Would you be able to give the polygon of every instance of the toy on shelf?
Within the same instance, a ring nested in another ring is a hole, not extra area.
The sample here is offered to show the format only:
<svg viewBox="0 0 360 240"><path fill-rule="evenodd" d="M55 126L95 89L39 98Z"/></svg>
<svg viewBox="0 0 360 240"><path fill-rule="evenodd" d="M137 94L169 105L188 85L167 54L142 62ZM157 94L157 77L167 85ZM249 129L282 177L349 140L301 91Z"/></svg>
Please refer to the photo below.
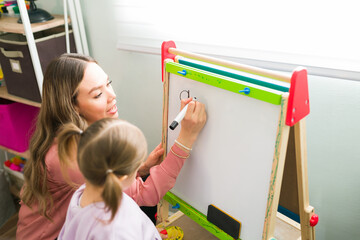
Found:
<svg viewBox="0 0 360 240"><path fill-rule="evenodd" d="M3 86L5 86L5 83L2 70L1 65L0 68L0 87ZM1 17L1 13L0 11L0 15Z"/></svg>
<svg viewBox="0 0 360 240"><path fill-rule="evenodd" d="M17 16L18 16L20 12L19 13L19 8L17 2L18 1L2 1L0 0L0 13L2 13L6 16L12 17ZM27 10L31 9L30 8L30 4L27 0L25 3Z"/></svg>
<svg viewBox="0 0 360 240"><path fill-rule="evenodd" d="M5 161L4 164L6 166L12 170L14 171L23 172L23 169L26 162L26 159L22 157L18 156L16 156L10 159Z"/></svg>
<svg viewBox="0 0 360 240"><path fill-rule="evenodd" d="M10 187L14 190L14 194L19 197L19 193L24 183L24 180L23 169L26 162L26 159L19 156L16 156L4 162L4 169L7 174L8 174Z"/></svg>

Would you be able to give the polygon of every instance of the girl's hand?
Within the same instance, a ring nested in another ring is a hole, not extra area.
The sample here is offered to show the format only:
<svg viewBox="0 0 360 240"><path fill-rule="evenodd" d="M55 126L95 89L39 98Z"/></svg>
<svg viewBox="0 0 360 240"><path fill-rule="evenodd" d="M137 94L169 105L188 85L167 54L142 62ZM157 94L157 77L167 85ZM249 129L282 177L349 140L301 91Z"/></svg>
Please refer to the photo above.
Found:
<svg viewBox="0 0 360 240"><path fill-rule="evenodd" d="M167 233L166 235L166 230L161 228L156 227L158 228L157 229L162 239L167 239L168 237Z"/></svg>

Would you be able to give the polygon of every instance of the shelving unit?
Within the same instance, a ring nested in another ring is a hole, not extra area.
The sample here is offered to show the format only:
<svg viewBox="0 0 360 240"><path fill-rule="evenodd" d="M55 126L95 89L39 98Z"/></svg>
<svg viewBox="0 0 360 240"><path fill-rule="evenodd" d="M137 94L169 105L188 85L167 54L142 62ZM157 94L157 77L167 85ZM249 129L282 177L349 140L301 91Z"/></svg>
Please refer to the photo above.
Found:
<svg viewBox="0 0 360 240"><path fill-rule="evenodd" d="M35 76L39 87L40 95L42 91L43 74L34 37L34 33L60 26L65 26L67 50L69 52L69 38L68 23L72 20L72 27L74 35L76 48L78 53L82 53L89 54L82 18L80 4L78 0L68 0L64 1L64 15L53 15L54 19L44 22L31 24L29 19L24 0L17 0L23 24L17 23L19 16L13 17L3 16L0 20L0 32L5 32L9 33L22 34L26 36L28 46L35 73ZM36 102L20 97L8 93L6 86L0 86L0 98L6 99L32 106L41 108L41 103ZM29 150L21 153L0 145L0 150L26 158L29 158ZM10 188L10 192L14 195L19 197L19 187L12 185ZM70 11L70 18L67 14L67 7Z"/></svg>
<svg viewBox="0 0 360 240"><path fill-rule="evenodd" d="M17 23L19 17L11 17L3 16L0 19L0 32L12 33L25 35L27 42L34 70L37 83L40 91L40 95L42 95L42 91L43 75L37 48L35 42L34 33L64 25L65 27L67 52L70 52L69 39L69 31L68 24L71 20L73 33L75 40L75 45L78 53L83 53L88 55L89 53L82 16L80 3L79 0L67 0L63 1L64 5L64 15L53 15L54 19L44 22L30 24L28 13L25 4L25 0L17 0L23 24ZM5 224L6 226L0 229L0 238L15 239L16 229L17 213ZM2 86L0 89L0 98L6 99L40 108L40 103L28 100L8 93L6 86ZM29 150L22 152L18 152L0 145L0 150L2 150L6 153L10 153L16 155L26 158L29 158ZM19 184L15 184L11 180L10 192L19 198ZM16 177L23 181L23 176L22 174ZM69 18L67 12L68 8L70 13ZM3 229L7 229L8 231L2 232ZM9 231L8 226L12 227ZM20 172L14 172L15 175ZM12 174L8 173L10 177Z"/></svg>
<svg viewBox="0 0 360 240"><path fill-rule="evenodd" d="M36 48L35 42L33 38L33 33L60 26L65 24L64 16L59 15L54 15L54 19L46 22L30 24L31 30L30 28L32 42L28 42L29 48L33 47L35 50ZM3 32L27 35L28 40L28 34L26 34L26 23L22 24L17 23L19 17L9 17L5 16L0 19L0 31ZM20 97L13 95L8 93L6 86L0 86L0 98L6 99L17 102L37 107L41 107L41 103L36 102ZM18 152L14 150L0 145L0 150L16 155L26 158L30 157L29 156L29 151L22 152ZM18 195L18 189L13 186L10 186L10 189L13 195ZM36 60L39 62L39 59ZM6 76L3 77L6 78Z"/></svg>

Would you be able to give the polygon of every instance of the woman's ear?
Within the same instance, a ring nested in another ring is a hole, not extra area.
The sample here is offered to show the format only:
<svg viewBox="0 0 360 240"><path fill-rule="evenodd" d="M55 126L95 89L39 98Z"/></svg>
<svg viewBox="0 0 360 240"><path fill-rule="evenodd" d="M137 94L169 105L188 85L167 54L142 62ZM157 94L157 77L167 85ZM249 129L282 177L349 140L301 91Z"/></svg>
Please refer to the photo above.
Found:
<svg viewBox="0 0 360 240"><path fill-rule="evenodd" d="M78 105L74 105L75 110L82 118L83 116L80 111L80 107Z"/></svg>
<svg viewBox="0 0 360 240"><path fill-rule="evenodd" d="M76 105L78 104L74 104L74 107L76 111L80 114L80 110L79 112L80 108Z"/></svg>

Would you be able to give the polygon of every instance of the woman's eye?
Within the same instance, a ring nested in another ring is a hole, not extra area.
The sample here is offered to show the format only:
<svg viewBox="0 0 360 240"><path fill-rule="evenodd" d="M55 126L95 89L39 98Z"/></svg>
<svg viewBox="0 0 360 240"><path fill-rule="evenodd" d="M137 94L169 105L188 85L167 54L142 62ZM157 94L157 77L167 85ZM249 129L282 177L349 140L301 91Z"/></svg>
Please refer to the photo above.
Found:
<svg viewBox="0 0 360 240"><path fill-rule="evenodd" d="M107 84L107 86L110 86L112 82L113 81L109 81Z"/></svg>
<svg viewBox="0 0 360 240"><path fill-rule="evenodd" d="M102 92L100 93L99 94L95 96L95 98L99 98L102 94Z"/></svg>

